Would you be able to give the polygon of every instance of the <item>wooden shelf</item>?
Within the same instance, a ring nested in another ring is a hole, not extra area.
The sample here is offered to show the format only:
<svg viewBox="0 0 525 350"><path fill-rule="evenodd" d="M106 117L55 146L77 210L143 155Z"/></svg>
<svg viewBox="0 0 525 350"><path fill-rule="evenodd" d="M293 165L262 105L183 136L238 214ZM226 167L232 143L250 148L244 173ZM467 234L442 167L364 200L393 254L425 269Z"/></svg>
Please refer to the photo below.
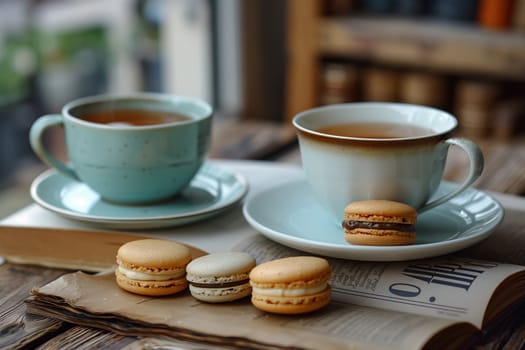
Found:
<svg viewBox="0 0 525 350"><path fill-rule="evenodd" d="M285 114L288 122L300 111L316 106L319 100L319 75L323 59L328 58L365 61L370 63L391 65L414 69L424 69L443 74L489 78L517 82L525 82L525 33L489 31L475 25L424 19L352 16L347 18L322 16L322 0L288 0L288 13L286 109Z"/></svg>
<svg viewBox="0 0 525 350"><path fill-rule="evenodd" d="M371 62L391 64L436 70L442 73L454 73L467 74L512 80L525 81L525 35L521 33L488 31L473 25L401 18L380 18L350 17L348 18L320 18L318 30L318 50L320 54L341 56L367 60Z"/></svg>

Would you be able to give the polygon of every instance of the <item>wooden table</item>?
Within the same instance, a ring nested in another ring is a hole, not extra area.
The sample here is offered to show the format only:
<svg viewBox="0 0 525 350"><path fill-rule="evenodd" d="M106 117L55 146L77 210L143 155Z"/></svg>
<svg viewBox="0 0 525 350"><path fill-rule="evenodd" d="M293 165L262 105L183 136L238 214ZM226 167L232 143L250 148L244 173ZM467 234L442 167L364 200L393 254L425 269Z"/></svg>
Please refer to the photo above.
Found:
<svg viewBox="0 0 525 350"><path fill-rule="evenodd" d="M504 141L500 141L489 139L475 140L480 146L485 158L485 166L482 174L478 180L473 184L477 188L504 193L508 193L522 196L525 195L525 137L518 137ZM446 171L445 178L454 181L459 181L466 173L466 159L464 154L457 150L452 150L449 159L450 163Z"/></svg>

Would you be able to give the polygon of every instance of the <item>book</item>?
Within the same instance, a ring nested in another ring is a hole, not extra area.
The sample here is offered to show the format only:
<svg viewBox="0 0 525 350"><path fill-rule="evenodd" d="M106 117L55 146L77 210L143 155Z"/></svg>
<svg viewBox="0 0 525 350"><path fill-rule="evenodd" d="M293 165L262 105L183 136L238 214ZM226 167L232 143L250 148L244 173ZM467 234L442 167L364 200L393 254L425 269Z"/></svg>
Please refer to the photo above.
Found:
<svg viewBox="0 0 525 350"><path fill-rule="evenodd" d="M335 63L327 63L322 66L320 81L320 103L325 105L355 101L359 100L359 71L356 65L354 65L347 63Z"/></svg>
<svg viewBox="0 0 525 350"><path fill-rule="evenodd" d="M435 74L427 72L422 72L413 71L409 72L406 72L400 75L399 98L401 102L415 104L424 105L444 109L448 109L449 92L450 90L448 81L445 77Z"/></svg>
<svg viewBox="0 0 525 350"><path fill-rule="evenodd" d="M512 21L511 25L512 29L513 30L517 32L524 32L525 30L525 0L515 0L514 3L514 7L512 17Z"/></svg>
<svg viewBox="0 0 525 350"><path fill-rule="evenodd" d="M477 20L480 25L485 28L497 30L504 30L509 28L512 20L514 0L480 0L477 15Z"/></svg>

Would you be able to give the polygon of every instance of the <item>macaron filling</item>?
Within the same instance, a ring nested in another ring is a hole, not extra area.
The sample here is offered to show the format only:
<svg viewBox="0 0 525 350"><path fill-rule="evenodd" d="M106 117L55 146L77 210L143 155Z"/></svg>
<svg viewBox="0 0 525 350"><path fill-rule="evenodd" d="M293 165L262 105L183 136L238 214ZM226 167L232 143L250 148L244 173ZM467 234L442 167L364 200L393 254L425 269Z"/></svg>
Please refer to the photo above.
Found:
<svg viewBox="0 0 525 350"><path fill-rule="evenodd" d="M237 294L243 291L247 291L247 290L251 291L251 287L248 283L232 286L222 288L218 288L200 287L190 284L190 289L191 293L195 295L208 296L220 296L224 295Z"/></svg>
<svg viewBox="0 0 525 350"><path fill-rule="evenodd" d="M185 276L185 269L183 268L177 269L168 273L153 273L139 272L128 269L122 266L117 266L120 273L128 278L133 280L148 281L163 281L181 278Z"/></svg>
<svg viewBox="0 0 525 350"><path fill-rule="evenodd" d="M190 286L193 286L199 288L226 288L233 287L249 283L249 279L245 279L237 281L224 282L212 283L205 283L193 282L188 279Z"/></svg>
<svg viewBox="0 0 525 350"><path fill-rule="evenodd" d="M315 294L319 293L323 291L327 288L327 282L316 286L301 288L292 288L288 289L284 288L260 288L252 285L252 293L267 296L276 296L293 297L309 295Z"/></svg>
<svg viewBox="0 0 525 350"><path fill-rule="evenodd" d="M396 223L386 222L376 222L364 221L348 220L344 220L342 224L344 229L351 230L361 228L365 229L388 230L392 230L404 232L411 232L415 231L415 225L413 224Z"/></svg>

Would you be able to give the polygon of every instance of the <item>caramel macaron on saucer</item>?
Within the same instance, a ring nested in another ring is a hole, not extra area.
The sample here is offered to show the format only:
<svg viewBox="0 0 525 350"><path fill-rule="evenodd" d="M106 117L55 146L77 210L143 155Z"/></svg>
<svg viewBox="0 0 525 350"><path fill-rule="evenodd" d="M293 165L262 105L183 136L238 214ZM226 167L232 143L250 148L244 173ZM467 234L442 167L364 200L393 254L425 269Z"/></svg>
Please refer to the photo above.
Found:
<svg viewBox="0 0 525 350"><path fill-rule="evenodd" d="M186 268L186 278L189 283L189 288L192 296L198 300L211 303L216 303L229 302L243 298L251 294L252 289L249 280L249 274L256 264L255 258L246 253L240 252L226 252L222 253L214 253L200 257L190 262Z"/></svg>
<svg viewBox="0 0 525 350"><path fill-rule="evenodd" d="M410 206L403 203L386 200L368 200L354 202L348 205L344 211L344 218L342 224L346 242L358 245L381 245L385 246L400 245L407 245L415 243L416 239L416 233L417 211Z"/></svg>
<svg viewBox="0 0 525 350"><path fill-rule="evenodd" d="M116 260L118 265L115 271L116 279L117 284L123 289L132 293L150 296L163 296L177 293L187 288L186 271L186 266L192 260L191 250L187 247L174 241L155 239L143 239L128 242L122 245L118 250Z"/></svg>
<svg viewBox="0 0 525 350"><path fill-rule="evenodd" d="M282 314L299 314L311 312L320 309L329 303L331 298L331 289L329 282L331 275L331 267L326 259L310 256L296 256L268 261L257 266L250 272L250 283L252 287L252 304L259 309L268 312Z"/></svg>

